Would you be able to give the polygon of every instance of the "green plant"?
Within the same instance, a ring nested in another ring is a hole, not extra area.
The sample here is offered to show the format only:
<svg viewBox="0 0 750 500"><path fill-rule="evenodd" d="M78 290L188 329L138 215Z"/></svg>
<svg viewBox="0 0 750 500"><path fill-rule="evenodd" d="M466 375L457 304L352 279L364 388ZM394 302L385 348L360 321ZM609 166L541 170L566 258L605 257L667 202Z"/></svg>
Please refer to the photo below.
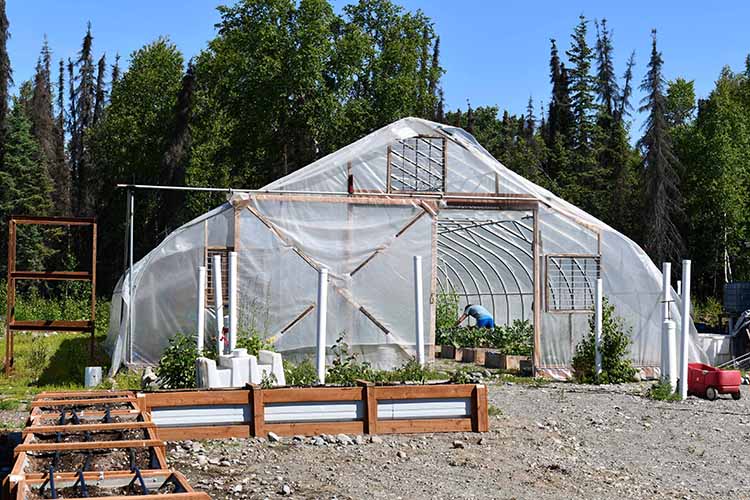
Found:
<svg viewBox="0 0 750 500"><path fill-rule="evenodd" d="M451 374L450 378L450 382L454 384L465 384L474 383L474 378L471 376L469 368L462 367L457 369Z"/></svg>
<svg viewBox="0 0 750 500"><path fill-rule="evenodd" d="M278 380L275 374L266 372L263 372L261 379L260 387L263 389L269 389L275 386Z"/></svg>
<svg viewBox="0 0 750 500"><path fill-rule="evenodd" d="M50 350L48 344L43 336L38 336L31 344L29 354L25 361L27 370L32 374L32 379L38 380L46 366L50 356Z"/></svg>
<svg viewBox="0 0 750 500"><path fill-rule="evenodd" d="M503 410L500 408L492 404L488 404L488 415L491 416L499 416L503 415Z"/></svg>
<svg viewBox="0 0 750 500"><path fill-rule="evenodd" d="M309 360L305 360L296 365L286 360L284 362L284 367L286 383L289 386L311 386L316 384L318 380L317 370L314 364Z"/></svg>
<svg viewBox="0 0 750 500"><path fill-rule="evenodd" d="M373 374L373 370L368 362L360 362L355 353L350 353L348 344L344 341L345 333L341 333L331 350L334 356L333 360L327 371L326 382L333 384L348 386L354 386L357 380L370 380Z"/></svg>
<svg viewBox="0 0 750 500"><path fill-rule="evenodd" d="M4 400L0 400L0 410L16 410L20 406L20 402L14 399L2 399Z"/></svg>
<svg viewBox="0 0 750 500"><path fill-rule="evenodd" d="M648 397L655 400L662 401L676 401L680 400L680 396L673 390L669 382L664 381L660 381L650 386L648 393Z"/></svg>
<svg viewBox="0 0 750 500"><path fill-rule="evenodd" d="M195 369L196 371L196 359L200 356L194 337L179 333L169 340L169 345L160 358L156 370L156 374L159 379L162 386L166 388L174 389L181 388L193 388L196 384Z"/></svg>
<svg viewBox="0 0 750 500"><path fill-rule="evenodd" d="M447 334L453 329L459 316L459 297L454 291L447 293L441 293L437 295L436 306L436 317L435 324L437 345L448 345L443 338L444 333Z"/></svg>
<svg viewBox="0 0 750 500"><path fill-rule="evenodd" d="M257 356L260 350L268 350L273 351L274 349L273 344L260 336L257 332L251 329L252 330L242 330L238 331L236 346L238 348L242 348L247 349L248 354Z"/></svg>
<svg viewBox="0 0 750 500"><path fill-rule="evenodd" d="M499 350L502 354L510 355L531 356L533 352L533 327L529 321L516 319L512 324L495 328L496 329L488 331L489 346Z"/></svg>
<svg viewBox="0 0 750 500"><path fill-rule="evenodd" d="M714 297L710 296L703 300L699 300L694 303L694 311L693 315L696 322L704 323L711 326L718 326L720 322L720 318L723 312L722 304Z"/></svg>
<svg viewBox="0 0 750 500"><path fill-rule="evenodd" d="M602 370L598 380L595 374L595 348L594 315L589 320L589 332L578 344L572 361L573 373L576 380L581 383L593 383L614 384L632 381L636 371L633 366L629 351L631 328L626 328L623 318L616 316L614 306L604 297L603 304L601 349L602 365Z"/></svg>

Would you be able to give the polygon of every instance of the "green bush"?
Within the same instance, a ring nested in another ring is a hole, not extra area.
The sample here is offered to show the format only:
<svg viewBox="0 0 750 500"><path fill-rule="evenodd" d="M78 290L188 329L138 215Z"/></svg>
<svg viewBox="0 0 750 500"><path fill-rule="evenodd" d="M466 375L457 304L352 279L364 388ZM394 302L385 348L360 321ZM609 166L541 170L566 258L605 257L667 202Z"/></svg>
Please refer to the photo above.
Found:
<svg viewBox="0 0 750 500"><path fill-rule="evenodd" d="M49 346L44 336L41 335L33 339L28 357L25 361L26 367L34 380L38 380L47 364L49 360L50 354Z"/></svg>
<svg viewBox="0 0 750 500"><path fill-rule="evenodd" d="M344 340L344 333L336 341L332 349L334 358L327 371L326 382L332 384L348 386L355 386L357 380L370 380L373 374L373 370L368 362L359 362L357 354L349 352L349 346Z"/></svg>
<svg viewBox="0 0 750 500"><path fill-rule="evenodd" d="M309 360L305 360L296 365L286 360L284 362L284 366L286 385L291 386L311 386L317 384L318 379L316 366Z"/></svg>
<svg viewBox="0 0 750 500"><path fill-rule="evenodd" d="M436 308L436 319L435 323L436 331L436 340L438 345L447 345L447 342L443 342L443 334L449 332L454 328L455 324L459 317L459 296L454 292L449 293L441 293L437 295Z"/></svg>
<svg viewBox="0 0 750 500"><path fill-rule="evenodd" d="M260 350L266 350L273 351L274 349L273 344L262 338L257 332L250 330L240 330L238 332L236 346L238 348L243 348L247 350L248 354L257 356Z"/></svg>
<svg viewBox="0 0 750 500"><path fill-rule="evenodd" d="M499 326L493 329L470 327L453 327L442 332L441 345L451 345L455 347L484 347L496 349L503 354L512 355L521 355L530 356L533 351L533 328L530 322L525 320L515 320L511 325Z"/></svg>
<svg viewBox="0 0 750 500"><path fill-rule="evenodd" d="M603 305L601 351L602 359L602 371L597 381L595 374L595 319L593 314L589 320L589 332L579 343L576 348L572 363L574 378L581 383L593 383L614 384L632 381L636 371L632 363L629 350L631 329L625 327L624 320L615 314L614 306L604 297Z"/></svg>
<svg viewBox="0 0 750 500"><path fill-rule="evenodd" d="M160 382L162 387L171 389L192 388L196 387L196 360L200 355L194 337L179 333L169 340L169 347L163 352L156 369L156 374Z"/></svg>
<svg viewBox="0 0 750 500"><path fill-rule="evenodd" d="M647 395L652 399L660 401L675 401L680 400L680 395L673 391L671 386L669 382L663 381L659 381L651 386Z"/></svg>
<svg viewBox="0 0 750 500"><path fill-rule="evenodd" d="M720 318L723 311L722 304L714 297L708 297L703 300L699 300L694 303L694 313L693 315L696 322L704 323L711 326L718 326L720 323Z"/></svg>

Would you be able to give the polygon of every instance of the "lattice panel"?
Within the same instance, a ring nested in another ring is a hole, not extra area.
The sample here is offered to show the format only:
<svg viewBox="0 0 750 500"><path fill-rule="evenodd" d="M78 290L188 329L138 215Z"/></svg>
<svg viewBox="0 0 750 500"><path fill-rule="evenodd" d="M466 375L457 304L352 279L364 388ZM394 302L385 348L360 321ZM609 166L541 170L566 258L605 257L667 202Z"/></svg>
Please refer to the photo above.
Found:
<svg viewBox="0 0 750 500"><path fill-rule="evenodd" d="M388 155L389 187L392 192L406 191L411 192L443 192L445 184L445 139L441 137L424 137L420 136L400 140L389 146Z"/></svg>
<svg viewBox="0 0 750 500"><path fill-rule="evenodd" d="M547 309L551 311L592 311L594 306L596 281L600 274L600 257L596 255L580 256L558 256L548 255L547 260Z"/></svg>
<svg viewBox="0 0 750 500"><path fill-rule="evenodd" d="M213 267L213 256L217 254L221 256L221 269L223 304L228 304L228 258L229 252L233 251L233 248L207 248L207 262L206 297L207 305L214 305L214 290Z"/></svg>

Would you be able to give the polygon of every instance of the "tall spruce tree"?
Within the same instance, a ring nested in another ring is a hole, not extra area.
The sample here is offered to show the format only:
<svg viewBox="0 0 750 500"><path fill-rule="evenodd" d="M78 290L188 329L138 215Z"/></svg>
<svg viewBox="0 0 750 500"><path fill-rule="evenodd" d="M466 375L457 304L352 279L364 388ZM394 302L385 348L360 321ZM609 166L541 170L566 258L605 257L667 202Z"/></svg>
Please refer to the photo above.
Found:
<svg viewBox="0 0 750 500"><path fill-rule="evenodd" d="M681 213L681 197L678 178L679 162L672 149L672 143L666 118L666 101L664 93L664 80L662 74L663 61L661 53L657 49L656 30L652 30L652 48L647 72L640 87L645 94L639 111L647 113L644 135L638 143L643 155L643 165L642 172L645 191L645 215L643 223L645 230L645 248L653 260L658 265L665 261L678 261L684 248L677 221Z"/></svg>
<svg viewBox="0 0 750 500"><path fill-rule="evenodd" d="M94 110L92 120L92 124L96 124L101 118L105 107L106 91L105 84L106 60L106 56L102 55L97 64L97 72L95 92L94 91L95 99Z"/></svg>
<svg viewBox="0 0 750 500"><path fill-rule="evenodd" d="M94 203L91 181L93 177L88 154L87 131L93 123L95 104L95 73L92 50L93 40L91 29L91 23L89 23L82 43L82 47L75 63L78 73L72 81L75 86L71 105L75 112L71 117L71 163L73 176L74 190L73 205L75 213L79 215L92 215Z"/></svg>
<svg viewBox="0 0 750 500"><path fill-rule="evenodd" d="M588 21L582 14L579 18L579 22L571 36L571 47L566 53L572 65L569 73L571 109L575 125L572 132L572 146L576 156L576 166L579 171L585 171L591 169L595 164L593 142L595 134L595 117L596 107L594 101L594 80L591 74L591 67L594 56L593 52L587 41Z"/></svg>
<svg viewBox="0 0 750 500"><path fill-rule="evenodd" d="M5 145L6 124L8 112L9 92L9 88L12 83L12 73L9 55L7 49L7 42L10 37L9 22L6 13L6 4L5 0L0 0L0 165L3 164L6 146Z"/></svg>
<svg viewBox="0 0 750 500"><path fill-rule="evenodd" d="M120 69L119 65L120 57L119 53L115 55L115 61L112 66L111 73L111 80L110 85L113 86L119 81L120 77Z"/></svg>
<svg viewBox="0 0 750 500"><path fill-rule="evenodd" d="M597 67L596 82L596 86L597 98L601 106L601 111L600 116L613 117L615 113L617 97L619 92L619 88L614 70L612 37L605 18L601 21L596 23L597 30L596 53L596 63Z"/></svg>

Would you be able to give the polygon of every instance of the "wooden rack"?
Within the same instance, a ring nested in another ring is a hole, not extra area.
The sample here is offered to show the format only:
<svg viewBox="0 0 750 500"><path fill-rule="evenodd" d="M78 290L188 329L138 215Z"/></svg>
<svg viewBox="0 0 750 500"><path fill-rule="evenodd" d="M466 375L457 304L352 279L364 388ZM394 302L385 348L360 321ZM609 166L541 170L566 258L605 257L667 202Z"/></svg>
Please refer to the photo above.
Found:
<svg viewBox="0 0 750 500"><path fill-rule="evenodd" d="M93 361L95 344L96 282L97 226L95 218L16 216L10 216L8 222L7 302L5 362L4 367L6 375L12 371L14 362L14 331L49 331L90 333L90 356ZM92 243L91 264L91 271L33 271L16 269L17 245L16 229L18 225L75 226L87 226L91 228ZM73 321L63 320L15 320L16 280L79 281L87 281L91 283L91 308L90 319Z"/></svg>

